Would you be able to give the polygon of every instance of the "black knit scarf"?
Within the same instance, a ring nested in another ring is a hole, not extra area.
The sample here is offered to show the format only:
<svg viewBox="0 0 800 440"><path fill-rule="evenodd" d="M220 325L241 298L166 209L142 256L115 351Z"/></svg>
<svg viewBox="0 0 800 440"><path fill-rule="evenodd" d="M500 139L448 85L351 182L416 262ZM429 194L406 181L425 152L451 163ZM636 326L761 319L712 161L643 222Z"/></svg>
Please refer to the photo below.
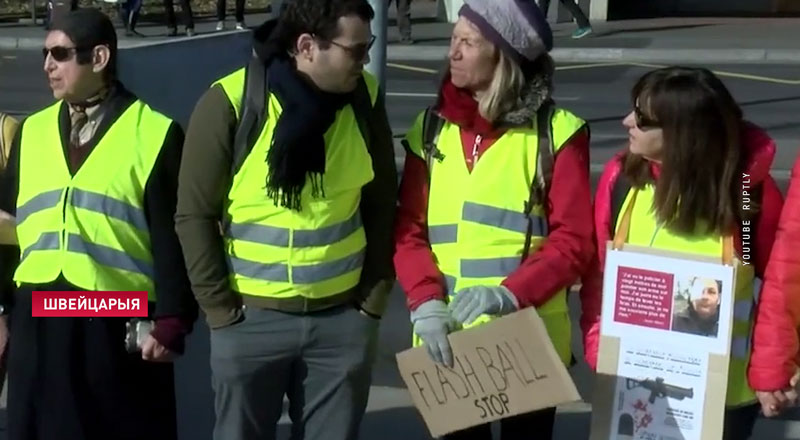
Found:
<svg viewBox="0 0 800 440"><path fill-rule="evenodd" d="M269 66L269 85L270 93L275 95L282 107L282 112L275 127L271 146L266 158L269 170L266 182L267 196L273 199L274 204L297 211L301 211L301 195L307 179L311 185L311 195L315 197L324 196L323 176L325 172L326 158L324 135L335 120L337 111L349 102L352 94L334 94L321 91L308 80L301 77L289 58L281 56L273 59Z"/></svg>

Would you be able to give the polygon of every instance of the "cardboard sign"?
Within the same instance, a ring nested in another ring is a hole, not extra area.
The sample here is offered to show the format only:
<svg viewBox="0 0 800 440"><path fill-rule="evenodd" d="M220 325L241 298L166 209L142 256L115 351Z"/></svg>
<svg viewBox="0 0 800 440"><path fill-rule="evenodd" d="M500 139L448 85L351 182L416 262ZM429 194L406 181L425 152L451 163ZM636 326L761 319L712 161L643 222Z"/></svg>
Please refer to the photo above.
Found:
<svg viewBox="0 0 800 440"><path fill-rule="evenodd" d="M613 250L609 244L604 273L602 321L594 395L591 440L646 439L716 440L722 437L730 349L737 265L722 265L720 258L709 258L630 245L625 245L624 250Z"/></svg>
<svg viewBox="0 0 800 440"><path fill-rule="evenodd" d="M416 406L434 437L519 414L580 400L580 396L566 368L559 358L549 338L543 323L534 308L528 308L479 326L451 334L449 338L454 354L454 365L452 369L432 361L425 347L413 348L397 354L398 367Z"/></svg>

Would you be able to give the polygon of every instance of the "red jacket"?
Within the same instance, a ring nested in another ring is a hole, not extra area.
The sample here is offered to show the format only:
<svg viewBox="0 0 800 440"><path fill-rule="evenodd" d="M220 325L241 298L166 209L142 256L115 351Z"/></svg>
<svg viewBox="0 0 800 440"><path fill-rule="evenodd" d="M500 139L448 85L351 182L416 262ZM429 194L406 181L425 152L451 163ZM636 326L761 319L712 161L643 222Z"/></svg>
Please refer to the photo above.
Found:
<svg viewBox="0 0 800 440"><path fill-rule="evenodd" d="M590 269L584 278L581 292L582 302L581 324L583 332L586 362L595 370L599 340L601 302L602 282L602 270L604 266L606 243L610 239L611 201L611 192L621 170L620 154L607 163L598 184L594 205L594 217L597 245L597 254ZM762 184L761 209L755 224L754 238L751 255L757 278L763 278L771 251L783 202L781 194L769 172L775 153L775 144L763 130L751 124L746 124L743 134L745 147L748 153L746 172L750 174L751 186ZM784 307L779 296L762 290L755 311L755 333L766 333L775 335L776 323L763 319L763 316L777 313ZM769 374L755 374L752 360L750 384L754 389L761 390L771 389ZM789 350L791 345L789 340L776 338L772 343L773 347L782 346L781 350ZM741 256L741 236L735 236L735 246ZM652 170L657 177L659 169L653 165ZM755 347L754 354L764 348Z"/></svg>
<svg viewBox="0 0 800 440"><path fill-rule="evenodd" d="M542 305L561 289L577 281L594 253L593 249L589 176L588 132L584 130L575 135L556 155L548 201L550 207L548 239L539 251L530 255L520 267L506 278L502 284L514 294L522 307ZM430 299L444 299L445 291L443 278L434 261L427 234L428 171L424 160L408 152L405 160L396 221L395 236L396 252L394 258L398 281L407 295L408 307L412 310ZM466 166L472 170L472 149L477 134L459 123L460 117L449 118L448 114L464 113L464 102L450 113L446 105L442 109L443 117L460 125ZM485 133L478 149L478 160L493 144L503 132Z"/></svg>
<svg viewBox="0 0 800 440"><path fill-rule="evenodd" d="M770 307L760 306L761 310L756 319L756 324L753 340L754 347L748 372L748 377L751 383L759 383L764 391L775 390L788 386L789 380L796 370L798 363L797 357L800 346L797 333L800 326L800 250L800 157L794 165L791 175L791 180L784 208L781 214L775 242L765 276L761 295L763 304L765 297L770 301Z"/></svg>

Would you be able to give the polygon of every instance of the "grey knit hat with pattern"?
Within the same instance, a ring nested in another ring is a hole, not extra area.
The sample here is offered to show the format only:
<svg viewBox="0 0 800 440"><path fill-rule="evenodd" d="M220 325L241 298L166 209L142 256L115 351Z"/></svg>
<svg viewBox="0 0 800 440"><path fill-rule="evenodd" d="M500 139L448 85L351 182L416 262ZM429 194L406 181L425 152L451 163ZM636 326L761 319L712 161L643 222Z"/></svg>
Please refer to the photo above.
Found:
<svg viewBox="0 0 800 440"><path fill-rule="evenodd" d="M474 24L481 31L482 35L518 62L533 61L543 54L551 50L553 43L552 31L544 15L537 5L535 0L465 0L458 14Z"/></svg>

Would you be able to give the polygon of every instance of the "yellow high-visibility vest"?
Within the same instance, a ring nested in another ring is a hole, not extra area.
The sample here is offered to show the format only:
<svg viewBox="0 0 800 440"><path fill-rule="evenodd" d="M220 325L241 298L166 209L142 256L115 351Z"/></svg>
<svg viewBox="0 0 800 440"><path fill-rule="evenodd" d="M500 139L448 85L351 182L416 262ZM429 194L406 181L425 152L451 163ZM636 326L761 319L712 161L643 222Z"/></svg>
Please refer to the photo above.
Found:
<svg viewBox="0 0 800 440"><path fill-rule="evenodd" d="M353 107L348 105L338 111L335 121L325 134L326 160L324 179L324 195L312 197L310 184L305 185L301 197L300 212L277 206L266 194L265 183L269 165L266 160L272 141L274 129L283 109L275 95L269 95L266 107L267 121L251 150L233 179L225 209L225 242L230 270L230 284L239 293L260 297L285 298L300 296L313 299L332 296L354 288L360 280L366 243L360 212L361 189L374 178L371 157L358 126ZM228 97L239 120L245 81L245 69L242 68L217 81ZM377 99L378 85L374 77L365 72L364 76L373 107Z"/></svg>
<svg viewBox="0 0 800 440"><path fill-rule="evenodd" d="M437 266L446 279L447 293L451 299L460 289L478 285L499 286L506 277L519 267L525 243L528 222L524 209L530 195L531 183L536 174L539 142L536 124L526 128L515 128L506 132L483 154L470 173L465 165L460 130L457 125L445 121L437 140L437 147L441 153L441 160L432 161L430 189L427 218L429 239ZM562 361L567 365L571 358L570 344L571 330L567 307L566 286L537 310ZM551 121L554 155L587 123L566 110L555 109ZM540 248L547 238L547 221L541 206L534 206L532 212L534 217L530 255ZM424 159L422 140L422 114L407 135L408 148L413 153ZM472 325L486 322L491 317L483 316Z"/></svg>
<svg viewBox="0 0 800 440"><path fill-rule="evenodd" d="M732 328L731 355L729 363L728 382L726 402L727 406L736 406L755 401L756 397L754 391L748 386L747 371L751 350L751 320L754 303L754 287L755 273L752 265L739 265L736 272L736 289L734 297L734 318ZM704 256L717 257L723 255L723 237L719 234L700 234L689 236L675 234L660 224L652 211L655 189L654 184L649 184L638 190L630 221L630 227L626 243L641 246L646 246L669 251L686 252ZM632 200L633 190L629 190L628 194L617 217L618 230L621 219Z"/></svg>
<svg viewBox="0 0 800 440"><path fill-rule="evenodd" d="M17 232L21 254L21 261L14 275L15 283L43 284L55 281L61 273L68 282L82 289L106 291L147 291L151 300L155 298L151 241L144 206L145 186L173 121L137 100L128 107L109 129L74 176L70 174L58 131L61 101L27 118L22 129L20 148L19 189L16 208Z"/></svg>

